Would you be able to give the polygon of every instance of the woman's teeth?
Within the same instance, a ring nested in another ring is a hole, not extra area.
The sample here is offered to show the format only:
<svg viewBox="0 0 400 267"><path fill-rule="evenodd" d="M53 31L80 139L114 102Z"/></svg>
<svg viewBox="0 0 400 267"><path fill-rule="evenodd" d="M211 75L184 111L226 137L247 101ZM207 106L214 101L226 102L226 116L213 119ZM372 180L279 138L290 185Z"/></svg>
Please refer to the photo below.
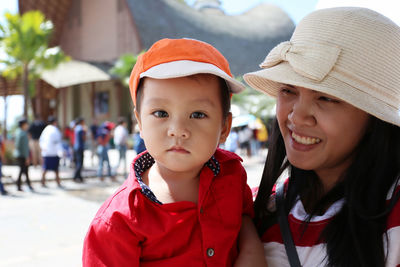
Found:
<svg viewBox="0 0 400 267"><path fill-rule="evenodd" d="M301 144L308 145L316 144L322 141L318 138L315 138L300 136L292 132L292 138L297 142Z"/></svg>

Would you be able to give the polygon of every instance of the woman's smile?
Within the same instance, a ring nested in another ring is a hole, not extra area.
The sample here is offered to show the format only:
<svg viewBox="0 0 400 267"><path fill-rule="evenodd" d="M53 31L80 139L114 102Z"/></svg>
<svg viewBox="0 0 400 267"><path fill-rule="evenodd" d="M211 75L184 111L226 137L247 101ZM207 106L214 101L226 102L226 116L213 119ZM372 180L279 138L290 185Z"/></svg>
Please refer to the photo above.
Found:
<svg viewBox="0 0 400 267"><path fill-rule="evenodd" d="M312 137L304 136L303 136L299 134L294 133L296 132L292 132L291 135L295 142L305 145L310 145L317 144L321 142L321 139Z"/></svg>

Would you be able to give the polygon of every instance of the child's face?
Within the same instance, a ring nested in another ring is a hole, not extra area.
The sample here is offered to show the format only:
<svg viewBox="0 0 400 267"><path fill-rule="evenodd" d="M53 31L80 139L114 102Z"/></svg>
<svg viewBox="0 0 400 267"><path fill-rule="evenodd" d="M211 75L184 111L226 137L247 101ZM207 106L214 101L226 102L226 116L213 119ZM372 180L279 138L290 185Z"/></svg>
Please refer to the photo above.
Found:
<svg viewBox="0 0 400 267"><path fill-rule="evenodd" d="M328 176L339 177L342 173L352 162L355 149L364 135L368 124L369 115L365 112L335 97L322 93L304 88L286 85L282 85L278 93L277 104L277 117L279 125L284 141L288 159L296 167L307 170L315 170L319 177Z"/></svg>
<svg viewBox="0 0 400 267"><path fill-rule="evenodd" d="M214 76L209 75L194 78L188 77L169 79L159 79L145 78L140 113L135 112L141 135L149 152L154 158L159 166L175 172L200 171L204 164L211 158L220 142L224 142L229 133L231 122L231 114L223 120L220 96L219 80Z"/></svg>

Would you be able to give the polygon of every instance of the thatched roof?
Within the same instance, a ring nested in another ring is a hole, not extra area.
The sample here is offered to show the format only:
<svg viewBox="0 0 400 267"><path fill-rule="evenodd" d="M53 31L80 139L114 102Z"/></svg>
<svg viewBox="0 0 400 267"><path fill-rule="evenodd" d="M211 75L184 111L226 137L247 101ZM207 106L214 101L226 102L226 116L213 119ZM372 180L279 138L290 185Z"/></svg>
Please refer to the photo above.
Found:
<svg viewBox="0 0 400 267"><path fill-rule="evenodd" d="M261 4L245 13L235 16L231 16L216 12L203 12L181 3L175 0L126 0L130 9L140 37L144 49L148 49L154 42L162 38L181 38L185 37L198 39L210 43L223 53L230 63L232 72L236 75L241 75L247 72L259 69L258 65L262 62L269 50L279 43L289 39L294 29L294 24L287 14L278 7L273 5L265 4Z"/></svg>

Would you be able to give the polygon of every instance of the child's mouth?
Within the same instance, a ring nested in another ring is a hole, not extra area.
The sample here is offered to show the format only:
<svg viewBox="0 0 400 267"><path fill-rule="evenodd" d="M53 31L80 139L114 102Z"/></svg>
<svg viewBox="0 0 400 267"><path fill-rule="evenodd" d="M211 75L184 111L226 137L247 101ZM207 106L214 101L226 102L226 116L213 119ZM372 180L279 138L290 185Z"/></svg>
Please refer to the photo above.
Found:
<svg viewBox="0 0 400 267"><path fill-rule="evenodd" d="M178 146L175 146L171 147L169 150L168 148L168 152L184 153L189 153L189 151L188 151L182 147Z"/></svg>

